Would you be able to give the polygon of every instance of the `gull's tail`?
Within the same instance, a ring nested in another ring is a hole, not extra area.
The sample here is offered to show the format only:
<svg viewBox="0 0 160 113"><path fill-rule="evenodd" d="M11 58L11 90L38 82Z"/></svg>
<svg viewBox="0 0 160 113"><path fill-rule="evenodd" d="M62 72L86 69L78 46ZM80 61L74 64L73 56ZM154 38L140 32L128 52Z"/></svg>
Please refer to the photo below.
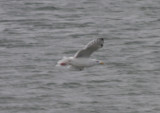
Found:
<svg viewBox="0 0 160 113"><path fill-rule="evenodd" d="M57 62L57 66L67 66L68 64L68 62L70 58L65 56L63 58Z"/></svg>

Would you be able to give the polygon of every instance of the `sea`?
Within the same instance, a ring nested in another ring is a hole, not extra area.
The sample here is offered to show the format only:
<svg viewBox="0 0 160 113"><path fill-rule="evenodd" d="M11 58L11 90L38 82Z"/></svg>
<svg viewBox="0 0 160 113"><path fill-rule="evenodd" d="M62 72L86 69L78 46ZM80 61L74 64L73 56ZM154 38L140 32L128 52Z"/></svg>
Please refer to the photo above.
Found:
<svg viewBox="0 0 160 113"><path fill-rule="evenodd" d="M160 0L0 0L0 113L160 113ZM56 66L58 60L62 59L65 55L66 57L73 56L80 49L84 47L88 42L97 38L104 38L104 46L100 49L92 54L91 58L104 61L104 65L99 65L84 69L83 71L71 71L65 68L59 67Z"/></svg>

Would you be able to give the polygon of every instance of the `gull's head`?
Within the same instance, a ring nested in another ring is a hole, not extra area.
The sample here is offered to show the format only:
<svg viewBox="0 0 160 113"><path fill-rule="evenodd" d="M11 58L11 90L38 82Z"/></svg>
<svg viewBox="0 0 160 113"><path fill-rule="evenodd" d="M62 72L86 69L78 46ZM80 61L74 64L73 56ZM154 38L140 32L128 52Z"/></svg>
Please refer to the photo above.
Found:
<svg viewBox="0 0 160 113"><path fill-rule="evenodd" d="M96 64L104 65L104 62L99 60L94 61L96 62Z"/></svg>

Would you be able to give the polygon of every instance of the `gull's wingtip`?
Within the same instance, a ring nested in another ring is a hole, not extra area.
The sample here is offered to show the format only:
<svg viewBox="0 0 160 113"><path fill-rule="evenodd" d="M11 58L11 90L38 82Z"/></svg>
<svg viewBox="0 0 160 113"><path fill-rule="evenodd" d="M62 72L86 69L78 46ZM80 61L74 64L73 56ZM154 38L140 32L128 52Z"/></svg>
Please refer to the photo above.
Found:
<svg viewBox="0 0 160 113"><path fill-rule="evenodd" d="M99 39L103 41L104 41L104 38L97 38Z"/></svg>

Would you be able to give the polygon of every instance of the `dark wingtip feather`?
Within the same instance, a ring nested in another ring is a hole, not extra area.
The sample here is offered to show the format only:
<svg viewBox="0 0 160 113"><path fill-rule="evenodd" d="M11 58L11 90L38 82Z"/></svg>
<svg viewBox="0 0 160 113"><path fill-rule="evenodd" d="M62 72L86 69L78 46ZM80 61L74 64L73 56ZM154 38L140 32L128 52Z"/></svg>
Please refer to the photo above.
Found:
<svg viewBox="0 0 160 113"><path fill-rule="evenodd" d="M104 41L104 38L98 38L103 41Z"/></svg>
<svg viewBox="0 0 160 113"><path fill-rule="evenodd" d="M101 40L104 40L104 38L101 38Z"/></svg>

